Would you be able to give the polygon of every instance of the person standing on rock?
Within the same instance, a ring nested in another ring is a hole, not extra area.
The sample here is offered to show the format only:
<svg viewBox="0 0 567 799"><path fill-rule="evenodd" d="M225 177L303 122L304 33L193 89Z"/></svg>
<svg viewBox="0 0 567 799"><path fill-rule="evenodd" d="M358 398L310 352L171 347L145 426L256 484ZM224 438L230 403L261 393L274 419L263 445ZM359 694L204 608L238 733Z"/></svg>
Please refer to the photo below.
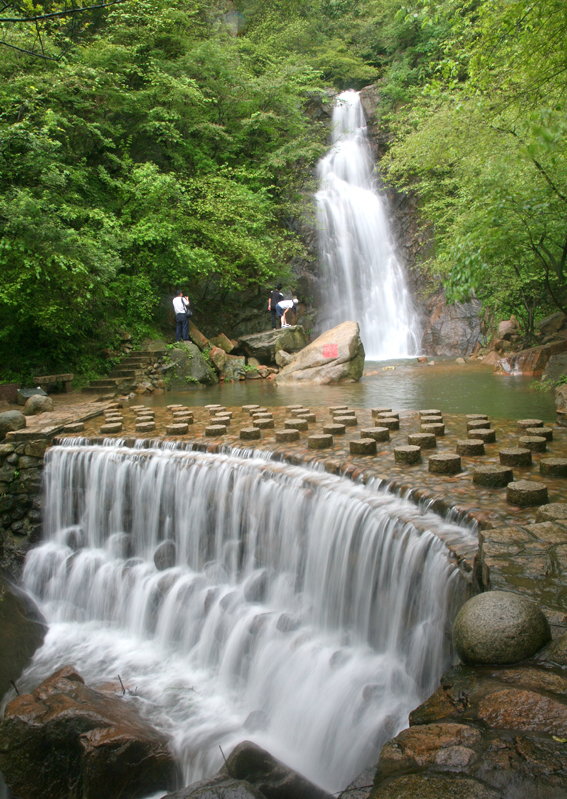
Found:
<svg viewBox="0 0 567 799"><path fill-rule="evenodd" d="M179 290L176 297L173 300L173 305L176 316L176 336L177 342L189 340L189 319L187 312L190 303L188 297L184 295L182 290Z"/></svg>
<svg viewBox="0 0 567 799"><path fill-rule="evenodd" d="M277 314L281 319L281 328L291 326L286 320L286 315L293 307L294 311L298 303L298 299L294 298L293 300L282 300L276 304L276 310Z"/></svg>
<svg viewBox="0 0 567 799"><path fill-rule="evenodd" d="M281 292L282 285L281 283L276 286L276 288L271 292L269 300L268 307L271 313L272 329L276 329L276 309L277 303L285 298Z"/></svg>

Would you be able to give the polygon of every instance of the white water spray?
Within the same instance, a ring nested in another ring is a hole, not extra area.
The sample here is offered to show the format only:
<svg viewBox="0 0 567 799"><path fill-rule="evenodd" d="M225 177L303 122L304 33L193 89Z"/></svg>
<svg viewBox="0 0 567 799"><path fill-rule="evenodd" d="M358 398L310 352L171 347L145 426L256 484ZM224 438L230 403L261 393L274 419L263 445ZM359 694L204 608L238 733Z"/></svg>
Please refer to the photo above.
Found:
<svg viewBox="0 0 567 799"><path fill-rule="evenodd" d="M377 758L382 744L407 725L408 713L436 688L443 669L452 661L447 627L463 599L464 581L450 561L442 538L467 539L467 531L403 500L332 475L265 460L192 452L81 444L53 447L46 457L45 542L27 555L24 586L37 597L51 625L47 637L21 682L28 689L64 664L73 664L91 686L120 677L134 691L143 713L169 736L187 784L214 773L222 764L219 746L227 753L240 741L250 739L331 792L339 791ZM159 572L153 563L156 547L166 538L174 543L175 565Z"/></svg>
<svg viewBox="0 0 567 799"><path fill-rule="evenodd" d="M396 255L385 202L377 190L363 109L358 92L346 91L339 95L333 113L332 148L318 165L320 187L316 196L320 259L324 270L326 316L324 323L327 328L348 320L358 321L367 358L374 360L390 359L418 354L420 339L419 325L412 304L403 269Z"/></svg>

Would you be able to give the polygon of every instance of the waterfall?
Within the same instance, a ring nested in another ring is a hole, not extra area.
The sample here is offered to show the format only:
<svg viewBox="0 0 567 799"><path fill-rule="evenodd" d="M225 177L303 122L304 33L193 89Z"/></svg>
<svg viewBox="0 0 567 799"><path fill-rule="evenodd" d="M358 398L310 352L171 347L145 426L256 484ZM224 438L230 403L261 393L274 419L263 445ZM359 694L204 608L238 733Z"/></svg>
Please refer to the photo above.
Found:
<svg viewBox="0 0 567 799"><path fill-rule="evenodd" d="M20 682L27 690L61 666L72 663L92 686L121 677L143 714L168 735L187 784L212 774L223 764L219 746L226 753L241 740L252 740L326 789L337 793L377 758L382 744L407 725L408 713L436 689L442 671L453 661L448 628L464 597L465 581L450 560L443 537L467 541L468 530L448 523L402 499L324 472L260 459L177 450L131 449L118 444L103 446L84 443L52 447L45 458L44 541L26 556L24 586L36 597L49 623L47 638ZM167 539L176 562L160 572L154 564L154 552Z"/></svg>
<svg viewBox="0 0 567 799"><path fill-rule="evenodd" d="M331 327L348 320L358 321L367 358L374 360L388 359L418 354L420 339L419 327L407 286L404 271L397 258L390 228L385 200L377 190L363 109L358 92L346 91L339 95L332 117L332 147L318 165L319 189L316 195L320 261L324 270L325 326Z"/></svg>

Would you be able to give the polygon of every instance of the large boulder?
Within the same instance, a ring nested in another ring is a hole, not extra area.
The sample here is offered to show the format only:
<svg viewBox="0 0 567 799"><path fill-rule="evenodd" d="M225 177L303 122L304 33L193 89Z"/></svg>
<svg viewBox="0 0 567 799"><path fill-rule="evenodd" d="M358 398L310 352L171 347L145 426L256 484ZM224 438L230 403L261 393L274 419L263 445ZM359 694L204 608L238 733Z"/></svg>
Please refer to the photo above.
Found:
<svg viewBox="0 0 567 799"><path fill-rule="evenodd" d="M177 781L177 769L165 738L140 717L131 700L88 688L79 674L68 666L52 675L30 694L21 695L8 704L0 729L0 767L6 783L19 799L61 799L67 797L74 799L131 799L174 788Z"/></svg>
<svg viewBox="0 0 567 799"><path fill-rule="evenodd" d="M546 379L556 383L563 375L567 374L567 353L560 353L551 356L543 372L542 379Z"/></svg>
<svg viewBox="0 0 567 799"><path fill-rule="evenodd" d="M291 353L300 351L307 346L308 340L304 329L300 324L288 327L282 328L243 337L238 340L239 345L247 356L256 358L261 364L276 364L276 353L281 350Z"/></svg>
<svg viewBox="0 0 567 799"><path fill-rule="evenodd" d="M482 340L481 319L482 305L478 300L462 303L447 304L445 294L432 296L428 306L429 316L425 323L421 346L423 351L431 355L439 355L456 356L470 354Z"/></svg>
<svg viewBox="0 0 567 799"><path fill-rule="evenodd" d="M53 401L51 397L37 394L28 398L23 409L22 413L26 416L36 415L45 412L53 411Z"/></svg>
<svg viewBox="0 0 567 799"><path fill-rule="evenodd" d="M235 349L235 345L223 332L217 336L210 339L210 343L215 346L220 348L229 354Z"/></svg>
<svg viewBox="0 0 567 799"><path fill-rule="evenodd" d="M237 381L246 376L245 363L245 356L240 356L226 355L222 374L226 382Z"/></svg>
<svg viewBox="0 0 567 799"><path fill-rule="evenodd" d="M8 432L14 431L25 428L26 424L25 416L19 411L7 411L0 413L0 441L3 440Z"/></svg>
<svg viewBox="0 0 567 799"><path fill-rule="evenodd" d="M39 610L31 598L23 591L14 586L4 578L0 576L0 698L9 690L12 685L17 683L21 673L28 665L35 651L42 645L47 629L47 625Z"/></svg>
<svg viewBox="0 0 567 799"><path fill-rule="evenodd" d="M355 322L347 321L324 333L297 354L291 363L284 367L278 375L277 382L308 382L322 384L357 381L362 377L364 369L364 348L359 335L359 325Z"/></svg>
<svg viewBox="0 0 567 799"><path fill-rule="evenodd" d="M212 363L219 374L222 374L227 358L227 354L225 350L217 346L212 346L209 352L209 358Z"/></svg>
<svg viewBox="0 0 567 799"><path fill-rule="evenodd" d="M499 339L510 340L511 336L516 335L518 331L519 327L516 317L513 314L510 319L501 321L498 325L497 332L497 338Z"/></svg>
<svg viewBox="0 0 567 799"><path fill-rule="evenodd" d="M498 591L490 591L476 596L467 601L456 617L453 630L453 639L456 651L463 662L469 664L512 664L531 657L551 640L551 633L547 619L535 603L524 597L510 592Z"/></svg>
<svg viewBox="0 0 567 799"><path fill-rule="evenodd" d="M542 320L537 324L537 328L541 331L542 335L547 336L553 335L563 328L567 321L567 315L560 311Z"/></svg>
<svg viewBox="0 0 567 799"><path fill-rule="evenodd" d="M173 390L181 390L186 389L192 384L200 383L206 385L214 385L219 381L215 372L196 344L188 342L180 342L177 346L169 351L169 357L172 368L168 369L167 374L168 389Z"/></svg>

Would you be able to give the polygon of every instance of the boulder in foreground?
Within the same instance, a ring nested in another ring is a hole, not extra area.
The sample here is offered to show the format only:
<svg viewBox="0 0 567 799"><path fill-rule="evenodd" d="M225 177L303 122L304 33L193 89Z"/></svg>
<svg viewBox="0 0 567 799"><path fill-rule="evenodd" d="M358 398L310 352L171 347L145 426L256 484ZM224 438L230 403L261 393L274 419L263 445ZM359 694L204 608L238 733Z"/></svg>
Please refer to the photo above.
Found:
<svg viewBox="0 0 567 799"><path fill-rule="evenodd" d="M276 382L307 382L321 384L358 381L363 375L365 354L357 322L347 321L324 333L295 356L292 362L281 370Z"/></svg>
<svg viewBox="0 0 567 799"><path fill-rule="evenodd" d="M47 625L39 610L31 598L23 591L10 584L7 580L0 576L0 698L10 689L12 680L16 684L22 671L29 663L34 653L41 645L47 630Z"/></svg>
<svg viewBox="0 0 567 799"><path fill-rule="evenodd" d="M276 353L281 350L290 353L298 352L307 346L308 340L304 329L300 324L289 327L267 331L266 332L243 337L238 340L239 345L247 356L256 358L260 364L276 364Z"/></svg>
<svg viewBox="0 0 567 799"><path fill-rule="evenodd" d="M52 675L30 694L21 695L8 704L0 729L0 768L7 784L18 799L61 799L65 797L72 799L134 799L162 790L171 790L177 781L177 769L164 737L143 720L129 700L88 688L79 674L68 665Z"/></svg>

